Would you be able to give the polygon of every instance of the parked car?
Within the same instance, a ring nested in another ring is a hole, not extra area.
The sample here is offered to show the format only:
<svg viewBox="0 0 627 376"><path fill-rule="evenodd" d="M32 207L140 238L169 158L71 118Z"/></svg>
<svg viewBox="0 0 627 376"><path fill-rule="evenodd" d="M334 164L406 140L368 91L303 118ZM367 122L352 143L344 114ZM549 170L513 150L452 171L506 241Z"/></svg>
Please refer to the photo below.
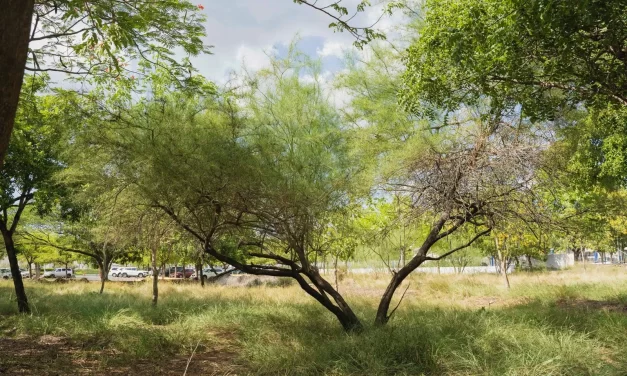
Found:
<svg viewBox="0 0 627 376"><path fill-rule="evenodd" d="M208 277L212 277L223 273L224 271L222 268L218 267L214 268L207 268L203 269L202 274L205 281ZM198 279L198 277L196 272L194 272L191 276L190 278L194 279Z"/></svg>
<svg viewBox="0 0 627 376"><path fill-rule="evenodd" d="M111 267L108 274L109 277L118 277L119 271L119 270L123 268L116 266L115 267Z"/></svg>
<svg viewBox="0 0 627 376"><path fill-rule="evenodd" d="M20 269L21 275L23 279L26 278L30 278L30 272L28 270Z"/></svg>
<svg viewBox="0 0 627 376"><path fill-rule="evenodd" d="M57 268L52 270L44 272L43 277L46 278L70 278L74 276L73 270L71 268L65 269L67 268Z"/></svg>
<svg viewBox="0 0 627 376"><path fill-rule="evenodd" d="M149 272L145 270L138 269L137 267L123 267L118 270L118 276L126 278L127 277L135 277L142 278L149 275Z"/></svg>
<svg viewBox="0 0 627 376"><path fill-rule="evenodd" d="M165 274L166 277L179 278L190 278L195 272L195 270L190 268L185 268L185 270L182 266L180 267L176 267L176 273L174 267L170 267L169 269L166 269Z"/></svg>
<svg viewBox="0 0 627 376"><path fill-rule="evenodd" d="M11 272L9 268L0 268L0 278L5 279L11 279L12 277Z"/></svg>

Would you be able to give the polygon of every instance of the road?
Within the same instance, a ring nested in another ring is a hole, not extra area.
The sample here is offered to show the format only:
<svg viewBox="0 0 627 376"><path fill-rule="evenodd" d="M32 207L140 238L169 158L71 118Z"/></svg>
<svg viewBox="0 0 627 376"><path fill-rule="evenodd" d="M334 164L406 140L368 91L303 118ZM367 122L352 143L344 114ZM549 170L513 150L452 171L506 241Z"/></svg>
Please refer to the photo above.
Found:
<svg viewBox="0 0 627 376"><path fill-rule="evenodd" d="M85 274L83 275L76 275L75 279L78 279L85 278L91 282L100 282L100 276L97 274ZM146 277L142 278L133 278L113 277L109 277L110 282L111 281L122 281L127 282L140 281L146 279Z"/></svg>

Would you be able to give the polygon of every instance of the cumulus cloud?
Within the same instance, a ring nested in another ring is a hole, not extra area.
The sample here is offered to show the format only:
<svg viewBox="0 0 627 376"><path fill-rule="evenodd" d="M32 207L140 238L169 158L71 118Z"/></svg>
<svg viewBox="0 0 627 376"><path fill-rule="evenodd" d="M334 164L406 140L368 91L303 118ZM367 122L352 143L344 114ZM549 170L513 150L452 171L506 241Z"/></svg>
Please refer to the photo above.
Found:
<svg viewBox="0 0 627 376"><path fill-rule="evenodd" d="M317 54L322 57L333 56L340 58L344 57L344 52L348 46L344 43L333 41L327 40L321 48L317 49Z"/></svg>

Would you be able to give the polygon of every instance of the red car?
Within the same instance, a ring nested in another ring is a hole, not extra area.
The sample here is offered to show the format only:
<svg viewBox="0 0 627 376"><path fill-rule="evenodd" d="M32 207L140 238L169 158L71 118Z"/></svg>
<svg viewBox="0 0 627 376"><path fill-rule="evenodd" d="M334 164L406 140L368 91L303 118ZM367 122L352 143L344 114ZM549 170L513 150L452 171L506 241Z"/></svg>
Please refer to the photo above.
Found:
<svg viewBox="0 0 627 376"><path fill-rule="evenodd" d="M176 267L176 274L175 272L175 268L173 267L172 267L167 270L166 271L165 275L168 277L181 278L189 278L195 273L195 269L188 268L184 269L182 268L184 267Z"/></svg>

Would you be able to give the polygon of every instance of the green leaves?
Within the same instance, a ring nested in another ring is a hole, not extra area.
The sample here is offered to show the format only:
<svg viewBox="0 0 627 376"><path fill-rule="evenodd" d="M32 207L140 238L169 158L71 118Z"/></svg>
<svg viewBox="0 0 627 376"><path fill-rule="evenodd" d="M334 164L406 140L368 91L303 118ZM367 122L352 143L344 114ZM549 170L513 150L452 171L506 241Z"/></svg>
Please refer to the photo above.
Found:
<svg viewBox="0 0 627 376"><path fill-rule="evenodd" d="M138 62L152 66L166 68L173 78L182 81L190 77L194 71L188 61L183 61L175 56L176 49L188 57L210 52L210 48L203 43L205 18L201 8L188 1L168 0L158 2L134 0L117 1L101 0L60 0L52 3L43 1L35 7L35 20L31 37L28 71L57 71L71 74L75 79L87 81L91 84L101 84L114 80L131 80L131 76L141 74L133 66Z"/></svg>

